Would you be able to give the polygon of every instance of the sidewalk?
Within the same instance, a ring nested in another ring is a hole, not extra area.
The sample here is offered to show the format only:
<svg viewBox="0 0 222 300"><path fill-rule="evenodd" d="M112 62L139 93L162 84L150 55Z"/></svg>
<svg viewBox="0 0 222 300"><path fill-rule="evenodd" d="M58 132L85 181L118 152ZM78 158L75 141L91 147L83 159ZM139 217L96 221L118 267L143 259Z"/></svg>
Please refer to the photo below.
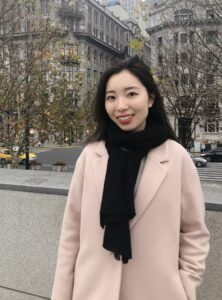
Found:
<svg viewBox="0 0 222 300"><path fill-rule="evenodd" d="M73 143L70 145L66 143L60 144L56 143L52 143L46 142L41 146L39 148L37 145L33 147L30 147L30 150L33 152L37 153L46 151L54 149L67 148L83 147L84 145L84 143L82 142Z"/></svg>

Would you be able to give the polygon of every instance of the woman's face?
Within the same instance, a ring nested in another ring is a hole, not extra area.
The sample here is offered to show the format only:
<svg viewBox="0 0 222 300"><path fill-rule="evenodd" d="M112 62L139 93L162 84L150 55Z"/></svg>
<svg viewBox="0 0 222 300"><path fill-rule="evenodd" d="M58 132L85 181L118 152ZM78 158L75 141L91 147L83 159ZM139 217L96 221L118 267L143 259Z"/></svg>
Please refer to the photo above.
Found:
<svg viewBox="0 0 222 300"><path fill-rule="evenodd" d="M119 73L111 76L107 83L106 89L105 104L105 108L107 113L112 121L121 129L125 131L131 131L135 132L144 130L146 125L146 119L148 115L149 107L153 106L153 99L149 97L149 96L145 87L138 78L125 69Z"/></svg>

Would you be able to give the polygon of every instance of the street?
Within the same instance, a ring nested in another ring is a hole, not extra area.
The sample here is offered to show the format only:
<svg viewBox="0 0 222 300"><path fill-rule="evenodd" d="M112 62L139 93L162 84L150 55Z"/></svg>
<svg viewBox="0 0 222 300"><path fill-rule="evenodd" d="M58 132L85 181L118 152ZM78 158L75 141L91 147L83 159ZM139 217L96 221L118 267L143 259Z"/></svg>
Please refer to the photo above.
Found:
<svg viewBox="0 0 222 300"><path fill-rule="evenodd" d="M66 172L73 172L76 161L78 158L84 147L82 146L66 146L68 147L62 147L53 149L43 148L39 149L37 148L32 151L37 154L37 161L43 164L42 165L41 170L52 170L52 164L58 161L62 161L65 162L68 168L67 168ZM197 168L198 173L201 181L209 181L222 182L222 163L212 162L208 162L207 167ZM23 165L19 165L19 169L23 169L26 167Z"/></svg>
<svg viewBox="0 0 222 300"><path fill-rule="evenodd" d="M48 151L44 151L37 153L38 161L42 163L42 169L45 170L51 170L51 165L57 161L61 161L65 162L68 167L68 172L72 172L74 168L76 161L84 147L82 146L73 146L75 147L71 147L54 149Z"/></svg>
<svg viewBox="0 0 222 300"><path fill-rule="evenodd" d="M51 165L55 162L59 160L63 161L67 164L68 168L67 172L73 172L74 167L77 159L84 147L82 146L77 146L75 147L54 149L37 153L38 159L38 161L42 163L43 164L42 169L43 170L51 170ZM222 163L210 162L209 162L207 166L202 168L197 168L201 181L211 181L222 182Z"/></svg>
<svg viewBox="0 0 222 300"><path fill-rule="evenodd" d="M208 162L208 163L207 167L199 168L197 168L199 175L201 181L207 181L222 182L222 163L212 162Z"/></svg>

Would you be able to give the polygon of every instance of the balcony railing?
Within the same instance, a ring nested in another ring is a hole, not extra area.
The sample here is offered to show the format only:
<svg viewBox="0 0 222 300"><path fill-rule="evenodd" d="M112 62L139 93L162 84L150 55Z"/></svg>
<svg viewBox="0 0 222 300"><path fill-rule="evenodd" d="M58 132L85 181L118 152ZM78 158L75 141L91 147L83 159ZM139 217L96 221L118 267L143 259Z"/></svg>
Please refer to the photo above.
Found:
<svg viewBox="0 0 222 300"><path fill-rule="evenodd" d="M61 54L60 57L60 62L63 64L78 64L80 63L80 59L81 59L79 55L69 54Z"/></svg>

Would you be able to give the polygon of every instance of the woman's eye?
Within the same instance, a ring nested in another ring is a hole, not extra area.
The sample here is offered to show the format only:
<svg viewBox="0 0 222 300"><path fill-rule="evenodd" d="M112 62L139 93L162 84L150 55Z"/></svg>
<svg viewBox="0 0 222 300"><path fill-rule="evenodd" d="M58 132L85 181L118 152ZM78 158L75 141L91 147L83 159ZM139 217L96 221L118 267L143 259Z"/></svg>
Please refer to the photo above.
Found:
<svg viewBox="0 0 222 300"><path fill-rule="evenodd" d="M138 95L138 94L134 92L132 92L128 93L129 98L130 97L134 97L134 96Z"/></svg>
<svg viewBox="0 0 222 300"><path fill-rule="evenodd" d="M111 101L115 100L115 96L110 95L106 97L106 100L111 100Z"/></svg>

